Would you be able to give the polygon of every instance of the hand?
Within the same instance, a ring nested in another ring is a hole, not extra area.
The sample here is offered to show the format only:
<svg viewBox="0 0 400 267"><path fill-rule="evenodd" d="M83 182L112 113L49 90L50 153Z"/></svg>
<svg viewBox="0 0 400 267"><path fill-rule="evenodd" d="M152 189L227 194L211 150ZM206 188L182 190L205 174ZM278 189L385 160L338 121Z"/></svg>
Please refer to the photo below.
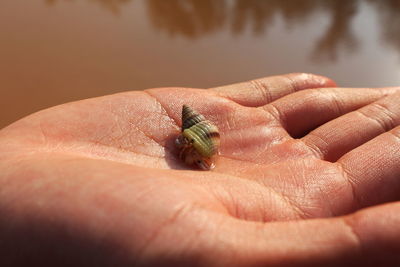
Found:
<svg viewBox="0 0 400 267"><path fill-rule="evenodd" d="M400 263L400 203L383 204L400 199L400 88L361 89L333 88L335 84L327 78L306 74L288 74L207 90L183 88L165 88L123 93L65 104L42 111L25 118L0 131L0 266L119 266L144 265L237 266L268 265L387 264ZM180 112L183 104L190 105L219 127L221 136L220 154L213 171L201 171L188 168L178 159L174 141L179 133L181 123Z"/></svg>

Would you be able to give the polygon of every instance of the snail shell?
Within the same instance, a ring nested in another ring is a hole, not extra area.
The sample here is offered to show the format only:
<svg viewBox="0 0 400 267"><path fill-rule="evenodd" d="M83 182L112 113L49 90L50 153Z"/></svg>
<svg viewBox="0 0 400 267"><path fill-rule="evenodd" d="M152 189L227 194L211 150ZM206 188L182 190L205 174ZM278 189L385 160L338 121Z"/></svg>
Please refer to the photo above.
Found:
<svg viewBox="0 0 400 267"><path fill-rule="evenodd" d="M188 165L195 165L204 170L209 170L214 167L213 156L217 154L220 142L220 135L217 127L207 120L200 114L195 111L187 105L183 105L182 110L182 131L175 142L180 151L179 157Z"/></svg>

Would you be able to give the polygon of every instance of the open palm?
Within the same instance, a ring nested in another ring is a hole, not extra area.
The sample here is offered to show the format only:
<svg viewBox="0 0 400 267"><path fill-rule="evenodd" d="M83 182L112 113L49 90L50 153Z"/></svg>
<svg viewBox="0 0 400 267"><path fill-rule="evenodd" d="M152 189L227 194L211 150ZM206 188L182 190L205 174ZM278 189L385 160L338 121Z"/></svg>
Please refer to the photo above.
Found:
<svg viewBox="0 0 400 267"><path fill-rule="evenodd" d="M19 121L0 131L0 223L2 266L32 265L67 266L200 265L249 265L385 263L400 262L400 215L400 205L396 203L361 209L400 199L400 88L363 89L333 88L334 83L327 78L305 74L290 74L212 89L166 88L124 93L70 103L39 112ZM180 161L174 143L181 126L181 110L183 103L191 106L219 127L221 138L220 154L212 171L201 171L189 168Z"/></svg>

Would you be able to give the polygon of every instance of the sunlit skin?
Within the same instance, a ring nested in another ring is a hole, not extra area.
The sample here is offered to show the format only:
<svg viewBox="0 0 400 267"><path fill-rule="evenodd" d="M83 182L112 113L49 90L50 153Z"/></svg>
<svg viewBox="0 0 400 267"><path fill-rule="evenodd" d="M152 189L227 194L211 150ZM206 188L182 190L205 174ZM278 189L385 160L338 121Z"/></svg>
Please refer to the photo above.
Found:
<svg viewBox="0 0 400 267"><path fill-rule="evenodd" d="M396 202L400 197L400 88L338 88L330 79L308 74L289 74L210 89L163 88L117 94L70 103L48 109L24 118L0 131L0 266L162 266L166 265L213 266L278 266L377 264L383 265L400 263L400 204ZM175 141L180 132L182 104L190 105L218 127L221 136L220 153L211 172L188 168L180 159Z"/></svg>

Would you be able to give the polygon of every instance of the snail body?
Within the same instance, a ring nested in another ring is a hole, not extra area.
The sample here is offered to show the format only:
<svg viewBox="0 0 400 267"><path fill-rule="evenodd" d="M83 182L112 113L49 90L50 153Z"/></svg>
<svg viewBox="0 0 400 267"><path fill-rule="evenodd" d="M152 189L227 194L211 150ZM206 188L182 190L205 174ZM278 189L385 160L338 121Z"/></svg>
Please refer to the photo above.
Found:
<svg viewBox="0 0 400 267"><path fill-rule="evenodd" d="M203 115L199 114L187 105L183 105L182 110L182 124L181 133L178 137L175 142L180 151L179 156L187 165L194 165L204 170L209 170L215 167L213 157L218 154L218 150L220 142L220 135L217 127L209 121L205 119Z"/></svg>

